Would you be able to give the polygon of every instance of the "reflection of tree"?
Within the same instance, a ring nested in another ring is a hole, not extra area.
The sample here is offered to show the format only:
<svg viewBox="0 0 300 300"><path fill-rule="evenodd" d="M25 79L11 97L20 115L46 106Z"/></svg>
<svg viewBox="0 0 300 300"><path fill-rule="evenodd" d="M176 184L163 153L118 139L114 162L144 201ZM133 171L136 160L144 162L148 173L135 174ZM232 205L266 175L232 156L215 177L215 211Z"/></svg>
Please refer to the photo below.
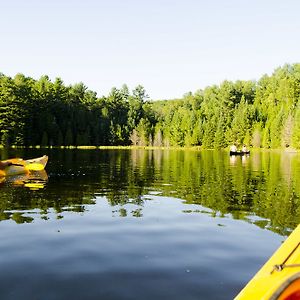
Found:
<svg viewBox="0 0 300 300"><path fill-rule="evenodd" d="M212 209L211 216L231 214L233 218L246 220L262 227L284 234L299 223L300 208L298 199L300 194L295 191L297 179L282 173L282 156L271 153L257 153L243 161L240 156L232 167L226 153L213 151L200 152L167 150L165 151L141 151L138 157L135 153L132 157L135 168L129 171L134 174L139 174L138 178L129 176L128 187L137 185L159 189L164 196L174 196L185 199L187 203L200 204ZM255 220L254 215L260 216L263 220ZM148 179L150 175L153 179L151 184Z"/></svg>
<svg viewBox="0 0 300 300"><path fill-rule="evenodd" d="M112 205L119 204L133 203L140 205L142 201L141 195L147 194L149 189L159 190L162 195L183 198L187 203L200 204L213 210L211 216L230 214L233 218L242 219L283 234L298 224L300 219L299 194L296 190L296 183L299 179L299 175L295 174L291 175L286 174L286 168L282 168L284 159L282 155L274 153L256 153L245 159L238 157L232 166L227 153L214 151L195 152L184 150L156 150L152 151L132 150L125 161L119 160L119 167L112 163L110 167L117 180L110 184L114 186L106 195ZM289 160L291 171L299 162ZM259 216L262 220L255 219L254 215Z"/></svg>
<svg viewBox="0 0 300 300"><path fill-rule="evenodd" d="M269 220L265 227L281 233L285 233L285 228L294 228L299 222L299 194L295 190L295 178L293 177L294 182L283 180L289 178L282 175L280 156L268 153L264 153L261 158L260 171L252 172L252 157L249 157L249 162L244 165L241 158L238 158L236 164L232 167L229 160L224 153L213 151L208 151L193 155L187 151L183 152L184 158L174 152L174 159L170 159L170 166L171 170L165 176L172 174L176 177L176 188L178 192L176 196L184 199L189 203L197 203L210 208L223 214L231 214L234 218L243 219L250 221L253 214ZM254 155L256 171L258 162L257 157ZM168 190L164 189L165 194L168 194ZM299 178L299 174L295 177Z"/></svg>
<svg viewBox="0 0 300 300"><path fill-rule="evenodd" d="M127 215L127 210L123 208L122 207L119 211L120 217L126 217Z"/></svg>
<svg viewBox="0 0 300 300"><path fill-rule="evenodd" d="M48 183L45 189L33 192L22 188L5 187L1 189L0 198L0 220L13 219L17 222L30 222L27 212L38 208L40 212L40 218L47 219L50 212L54 212L57 218L62 218L65 211L84 212L88 204L95 204L97 195L105 197L112 207L118 207L114 216L123 217L138 217L143 216L142 208L146 199L151 199L151 192L158 192L162 195L184 199L187 204L199 204L207 208L209 213L212 217L227 216L253 223L263 228L268 228L281 234L285 234L299 223L300 219L300 160L298 155L288 156L279 153L261 152L253 153L243 160L240 156L231 162L228 153L220 151L166 150L97 150L93 151L69 150L51 150L50 154L54 158L50 160L51 170ZM25 219L13 215L16 211ZM192 213L203 212L192 210ZM185 212L191 211L187 208Z"/></svg>
<svg viewBox="0 0 300 300"><path fill-rule="evenodd" d="M17 223L33 222L33 218L36 214L28 216L25 216L38 208L42 219L47 220L50 210L54 212L57 216L57 218L62 218L62 213L66 211L79 212L85 212L85 204L94 204L95 202L93 196L87 197L85 190L79 191L62 190L58 189L55 193L49 192L46 187L44 190L34 191L28 190L17 186L6 186L1 189L0 198L0 221L12 219Z"/></svg>

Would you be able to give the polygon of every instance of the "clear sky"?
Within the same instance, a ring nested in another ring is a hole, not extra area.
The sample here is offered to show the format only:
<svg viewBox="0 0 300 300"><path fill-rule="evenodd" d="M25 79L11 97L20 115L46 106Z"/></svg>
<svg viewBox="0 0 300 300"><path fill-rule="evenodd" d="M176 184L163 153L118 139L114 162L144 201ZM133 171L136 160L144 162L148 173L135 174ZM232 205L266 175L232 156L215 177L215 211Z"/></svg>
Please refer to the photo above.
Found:
<svg viewBox="0 0 300 300"><path fill-rule="evenodd" d="M139 84L144 86L151 99L168 99L180 97L187 92L193 92L213 84L219 84L224 80L247 80L258 79L264 74L271 74L274 69L287 63L300 62L300 0L132 0L0 0L0 72L12 77L19 73L38 79L43 75L48 75L52 81L59 76L67 85L82 82L90 89L97 92L98 96L107 95L112 87L120 87L125 83L132 89Z"/></svg>

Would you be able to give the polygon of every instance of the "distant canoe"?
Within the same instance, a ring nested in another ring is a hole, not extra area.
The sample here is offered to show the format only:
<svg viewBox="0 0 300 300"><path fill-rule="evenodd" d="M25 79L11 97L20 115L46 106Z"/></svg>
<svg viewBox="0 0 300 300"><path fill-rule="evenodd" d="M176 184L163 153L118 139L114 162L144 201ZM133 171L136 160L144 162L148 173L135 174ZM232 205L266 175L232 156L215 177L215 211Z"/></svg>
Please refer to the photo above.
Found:
<svg viewBox="0 0 300 300"><path fill-rule="evenodd" d="M244 151L230 151L230 156L237 155L241 156L246 155L250 155L250 151L242 152Z"/></svg>

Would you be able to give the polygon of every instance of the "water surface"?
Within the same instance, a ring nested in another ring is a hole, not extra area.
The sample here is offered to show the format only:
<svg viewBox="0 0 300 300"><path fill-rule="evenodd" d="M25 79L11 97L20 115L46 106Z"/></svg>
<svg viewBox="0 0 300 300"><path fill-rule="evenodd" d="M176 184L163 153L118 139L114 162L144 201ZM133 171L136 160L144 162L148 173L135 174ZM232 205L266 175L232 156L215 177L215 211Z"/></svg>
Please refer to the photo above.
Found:
<svg viewBox="0 0 300 300"><path fill-rule="evenodd" d="M49 162L46 169L48 180L42 189L31 189L22 184L22 178L9 178L1 183L0 194L0 299L232 299L281 243L299 222L299 176L300 158L298 154L252 152L250 157L230 159L228 153L215 151L157 150L31 150L2 151L2 156L21 156L27 158L48 154Z"/></svg>

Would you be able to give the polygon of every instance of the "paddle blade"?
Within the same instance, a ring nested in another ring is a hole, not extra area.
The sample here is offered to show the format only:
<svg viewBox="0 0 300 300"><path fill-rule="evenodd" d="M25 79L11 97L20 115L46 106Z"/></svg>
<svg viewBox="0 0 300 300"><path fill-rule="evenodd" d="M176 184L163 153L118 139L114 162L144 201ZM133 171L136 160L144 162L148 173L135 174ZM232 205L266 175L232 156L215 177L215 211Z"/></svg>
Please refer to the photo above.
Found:
<svg viewBox="0 0 300 300"><path fill-rule="evenodd" d="M32 163L25 165L25 168L31 171L40 171L44 169L44 165L39 163Z"/></svg>

